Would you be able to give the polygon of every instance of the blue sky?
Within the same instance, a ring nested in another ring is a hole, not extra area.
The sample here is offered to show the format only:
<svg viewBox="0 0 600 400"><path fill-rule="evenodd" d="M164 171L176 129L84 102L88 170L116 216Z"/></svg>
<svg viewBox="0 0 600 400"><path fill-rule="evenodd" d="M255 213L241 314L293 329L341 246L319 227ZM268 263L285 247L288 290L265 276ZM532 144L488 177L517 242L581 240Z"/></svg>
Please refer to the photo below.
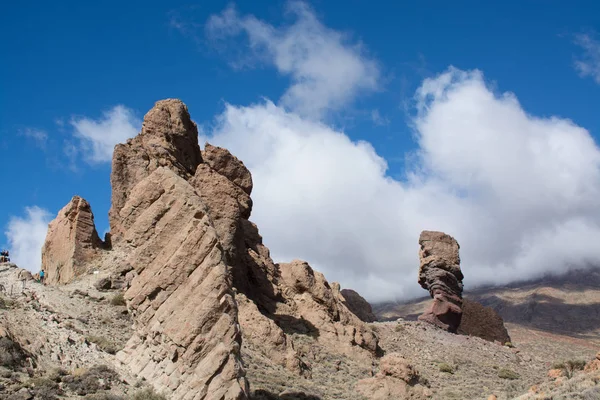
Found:
<svg viewBox="0 0 600 400"><path fill-rule="evenodd" d="M1 51L5 62L0 64L0 149L3 161L0 176L6 190L0 201L1 246L12 247L14 256L32 270L38 267L39 236L48 220L77 193L91 202L100 235L108 229L107 215L110 204L110 165L105 154L115 139L134 135L145 112L160 98L181 97L206 138L230 148L249 165L257 179L255 199L255 218L275 256L306 258L334 280L359 287L372 298L378 298L378 286L389 297L413 294L408 284L389 284L390 280L413 280L417 262L411 264L419 228L449 229L461 242L483 250L466 250L466 269L472 269L473 283L487 283L500 268L504 281L600 260L599 253L572 260L573 247L568 245L558 264L541 268L544 246L565 234L574 244L585 231L597 240L597 226L575 227L575 220L597 221L583 186L597 187L595 151L582 158L579 152L596 146L600 132L596 106L600 101L600 6L595 2L526 1L484 2L368 2L364 1L262 2L59 2L30 1L7 4L0 16ZM486 154L482 148L451 147L456 142L483 143L503 151L516 176L531 172L533 181L544 182L545 177L513 155L535 143L553 149L535 165L558 165L555 193L549 184L531 192L518 187L498 186L515 175L500 176L501 165L486 165L490 158L467 161L466 153ZM314 138L324 151L333 142L329 155L290 159L289 163L307 168L286 171L308 186L283 187L282 177L265 173L279 162L261 148L250 154L247 147L268 146L283 154L286 129L309 143ZM325 224L320 213L355 193L364 191L374 180L382 184L371 189L374 197L342 207L349 215L331 213ZM341 171L346 156L355 151L366 157L363 171L373 169L373 175L359 178ZM418 196L453 197L424 211L411 203L418 187ZM482 229L494 227L494 219L509 220L515 218L484 244L477 241ZM505 110L511 121L524 120L487 135L478 133L507 123L493 120ZM465 210L485 210L469 230L462 222ZM333 170L322 187L309 182L324 171L310 168L316 165ZM517 191L512 198L525 198L516 206L497 193L498 189ZM494 256L493 242L507 242L506 257ZM354 225L345 221L364 210L370 217ZM469 103L478 109L485 101L474 119L461 113ZM456 176L477 176L478 171L492 171L466 184ZM276 129L268 142L254 128ZM386 257L374 256L371 249L386 245ZM508 141L506 131L530 140ZM544 132L556 131L560 139L547 139ZM573 165L576 160L589 162L589 169ZM552 193L572 194L561 202ZM422 216L419 224L402 213ZM338 194L332 182L344 182ZM443 207L456 201L454 212ZM454 137L441 149L434 146ZM32 215L25 207L40 207ZM395 207L403 207L397 221ZM354 253L345 247L365 248ZM304 201L296 205L299 192ZM388 185L398 186L388 194Z"/></svg>

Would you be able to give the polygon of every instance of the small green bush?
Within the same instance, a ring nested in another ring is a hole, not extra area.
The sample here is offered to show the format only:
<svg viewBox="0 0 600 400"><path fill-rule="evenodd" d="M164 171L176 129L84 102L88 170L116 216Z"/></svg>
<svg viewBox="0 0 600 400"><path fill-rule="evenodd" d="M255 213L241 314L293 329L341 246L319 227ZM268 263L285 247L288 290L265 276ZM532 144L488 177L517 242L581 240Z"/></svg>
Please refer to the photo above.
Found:
<svg viewBox="0 0 600 400"><path fill-rule="evenodd" d="M576 371L583 370L586 364L586 362L582 360L568 360L563 362L557 362L552 365L552 369L559 369L563 370L568 378L571 378Z"/></svg>
<svg viewBox="0 0 600 400"><path fill-rule="evenodd" d="M130 400L166 400L166 397L160 394L157 394L154 390L150 388L147 388L137 392L132 396Z"/></svg>
<svg viewBox="0 0 600 400"><path fill-rule="evenodd" d="M451 365L441 362L443 363L439 363L438 365L440 372L451 373L449 374L454 374L455 370Z"/></svg>
<svg viewBox="0 0 600 400"><path fill-rule="evenodd" d="M505 368L503 368L498 371L498 376L503 379L514 380L519 379L520 375L513 371Z"/></svg>
<svg viewBox="0 0 600 400"><path fill-rule="evenodd" d="M508 341L510 342L507 342L503 345L510 348L514 348L515 346L511 343L513 342Z"/></svg>
<svg viewBox="0 0 600 400"><path fill-rule="evenodd" d="M405 327L399 324L397 325L396 325L394 329L396 333L397 332L401 332L405 331Z"/></svg>
<svg viewBox="0 0 600 400"><path fill-rule="evenodd" d="M117 293L117 294L113 296L110 302L112 306L125 306L126 304L126 302L123 293Z"/></svg>

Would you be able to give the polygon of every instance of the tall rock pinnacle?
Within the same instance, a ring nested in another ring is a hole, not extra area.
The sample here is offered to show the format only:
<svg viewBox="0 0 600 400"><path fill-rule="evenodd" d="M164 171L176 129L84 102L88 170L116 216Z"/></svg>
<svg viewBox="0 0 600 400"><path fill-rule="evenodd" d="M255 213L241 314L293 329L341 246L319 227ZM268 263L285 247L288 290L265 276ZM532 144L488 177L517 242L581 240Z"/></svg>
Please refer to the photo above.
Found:
<svg viewBox="0 0 600 400"><path fill-rule="evenodd" d="M419 320L431 323L451 332L456 332L460 324L462 315L462 307L463 275L460 268L459 245L454 238L442 232L423 231L419 237L420 253L419 285L428 290L433 300L432 304L426 312L419 316Z"/></svg>
<svg viewBox="0 0 600 400"><path fill-rule="evenodd" d="M183 102L177 99L165 99L157 102L153 108L145 115L141 131L136 137L116 146L114 152L112 166L111 182L112 188L112 205L109 216L112 239L118 241L123 233L119 221L119 214L135 185L148 176L159 167L166 167L185 179L193 176L202 159L198 141L198 132L196 124L191 120L187 107Z"/></svg>

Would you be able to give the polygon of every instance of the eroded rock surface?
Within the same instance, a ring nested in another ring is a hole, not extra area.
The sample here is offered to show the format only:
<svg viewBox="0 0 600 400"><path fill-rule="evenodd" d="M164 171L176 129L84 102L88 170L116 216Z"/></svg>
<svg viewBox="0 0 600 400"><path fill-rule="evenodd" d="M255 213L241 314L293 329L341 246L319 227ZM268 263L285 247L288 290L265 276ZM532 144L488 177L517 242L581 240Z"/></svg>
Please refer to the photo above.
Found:
<svg viewBox="0 0 600 400"><path fill-rule="evenodd" d="M423 231L419 237L420 254L419 284L430 293L433 301L429 309L418 318L421 320L433 324L450 332L456 332L461 322L462 308L463 275L460 268L459 245L454 238L442 232L428 231Z"/></svg>
<svg viewBox="0 0 600 400"><path fill-rule="evenodd" d="M458 328L457 333L465 335L476 336L489 341L504 344L512 341L505 326L502 317L495 311L491 307L487 307L475 301L467 299L463 299L462 308L462 315L461 322Z"/></svg>
<svg viewBox="0 0 600 400"><path fill-rule="evenodd" d="M119 240L123 234L119 214L134 187L141 181L159 167L166 167L185 178L192 177L202 160L198 140L198 132L196 124L191 120L187 107L184 103L176 99L165 99L157 102L153 108L145 115L141 131L136 137L116 146L113 154L111 179L112 191L112 202L109 218L111 234L115 241Z"/></svg>
<svg viewBox="0 0 600 400"><path fill-rule="evenodd" d="M373 322L377 320L375 314L373 313L371 305L357 292L351 289L342 289L341 293L345 301L344 302L347 307L351 311L364 322Z"/></svg>
<svg viewBox="0 0 600 400"><path fill-rule="evenodd" d="M46 273L46 283L51 284L62 284L67 283L86 272L89 262L98 256L100 251L106 248L105 244L99 237L95 227L93 214L89 203L84 199L75 195L64 208L60 210L56 218L49 224L48 231L42 251L42 267Z"/></svg>
<svg viewBox="0 0 600 400"><path fill-rule="evenodd" d="M131 368L132 372L145 378L158 388L170 390L176 399L245 399L249 393L239 354L241 337L237 317L237 309L217 232L212 224L207 208L189 183L168 168L160 167L133 189L120 214L123 240L130 248L128 262L137 274L125 294L129 308L133 311L136 328L135 334L126 347L119 355L119 359Z"/></svg>

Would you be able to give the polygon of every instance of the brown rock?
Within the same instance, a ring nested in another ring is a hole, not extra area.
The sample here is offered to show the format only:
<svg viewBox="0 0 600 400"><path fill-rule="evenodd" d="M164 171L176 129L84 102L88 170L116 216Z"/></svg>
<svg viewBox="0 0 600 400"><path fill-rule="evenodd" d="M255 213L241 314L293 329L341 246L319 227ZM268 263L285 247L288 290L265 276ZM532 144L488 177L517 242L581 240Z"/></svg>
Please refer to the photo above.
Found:
<svg viewBox="0 0 600 400"><path fill-rule="evenodd" d="M419 317L419 320L433 324L450 332L456 332L460 324L462 315L462 293L463 287L462 283L463 275L460 268L459 246L456 240L443 232L423 231L420 236L419 242L420 246L420 257L419 284L430 292L430 296L434 299L429 309Z"/></svg>
<svg viewBox="0 0 600 400"><path fill-rule="evenodd" d="M354 313L358 318L365 322L373 322L377 320L377 319L372 310L371 306L360 294L355 291L351 289L344 289L340 291L344 299L344 303L350 311Z"/></svg>
<svg viewBox="0 0 600 400"><path fill-rule="evenodd" d="M390 376L394 378L402 380L409 384L418 382L419 374L411 364L398 353L389 353L380 359L380 370L377 376Z"/></svg>
<svg viewBox="0 0 600 400"><path fill-rule="evenodd" d="M89 203L76 195L64 208L60 210L57 217L49 224L48 233L42 251L42 267L45 271L45 281L49 284L64 284L85 273L89 262L98 256L100 251L106 247L99 237L94 224L94 217Z"/></svg>
<svg viewBox="0 0 600 400"><path fill-rule="evenodd" d="M145 115L141 131L136 137L116 146L113 155L111 180L112 190L112 202L109 219L113 241L118 242L123 234L120 222L121 218L120 213L135 185L148 176L159 167L167 167L180 176L186 179L194 175L197 167L202 161L198 140L197 126L191 119L185 104L179 100L172 99L158 101L152 109Z"/></svg>
<svg viewBox="0 0 600 400"><path fill-rule="evenodd" d="M465 335L476 336L491 342L498 341L501 345L512 341L502 319L499 314L490 307L486 307L479 303L468 299L463 299L462 308L462 317L457 333Z"/></svg>
<svg viewBox="0 0 600 400"><path fill-rule="evenodd" d="M132 190L127 201L121 209L123 240L129 248L128 262L137 274L124 296L135 319L135 333L123 351L117 357L135 373L151 382L158 390L170 390L174 399L245 399L249 393L239 355L241 338L237 318L237 311L218 235L208 214L208 210L190 184L170 169L158 168Z"/></svg>
<svg viewBox="0 0 600 400"><path fill-rule="evenodd" d="M252 177L249 170L245 166L238 158L234 156L226 149L210 145L206 142L204 151L202 151L202 158L210 167L239 187L247 194L250 195L253 187Z"/></svg>

